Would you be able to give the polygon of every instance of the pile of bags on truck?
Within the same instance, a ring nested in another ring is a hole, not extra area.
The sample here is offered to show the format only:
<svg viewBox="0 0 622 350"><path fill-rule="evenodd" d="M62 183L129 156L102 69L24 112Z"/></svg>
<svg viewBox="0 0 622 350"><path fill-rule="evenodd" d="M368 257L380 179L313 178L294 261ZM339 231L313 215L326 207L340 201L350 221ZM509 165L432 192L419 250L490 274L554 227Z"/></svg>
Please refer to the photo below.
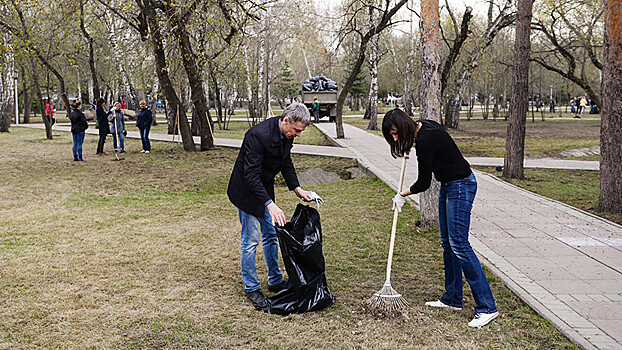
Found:
<svg viewBox="0 0 622 350"><path fill-rule="evenodd" d="M302 87L304 91L337 91L337 83L334 81L324 76L319 76L308 79L304 82Z"/></svg>

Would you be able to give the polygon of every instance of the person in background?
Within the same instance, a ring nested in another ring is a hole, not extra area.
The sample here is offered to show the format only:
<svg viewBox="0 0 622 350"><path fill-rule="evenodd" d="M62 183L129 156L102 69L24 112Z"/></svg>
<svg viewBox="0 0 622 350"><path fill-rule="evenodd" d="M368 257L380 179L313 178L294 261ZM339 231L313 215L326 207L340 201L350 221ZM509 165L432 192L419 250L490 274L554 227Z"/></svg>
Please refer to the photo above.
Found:
<svg viewBox="0 0 622 350"><path fill-rule="evenodd" d="M47 103L45 105L46 112L46 116L48 120L53 125L55 121L54 116L54 111L53 102L52 98L49 98Z"/></svg>
<svg viewBox="0 0 622 350"><path fill-rule="evenodd" d="M139 104L140 105L140 109L137 115L136 127L138 127L141 139L142 144L142 148L141 153L150 153L151 148L150 143L148 136L153 119L152 112L147 107L146 101L141 100Z"/></svg>
<svg viewBox="0 0 622 350"><path fill-rule="evenodd" d="M320 112L320 103L317 97L314 97L313 103L312 105L312 109L314 117L314 121L315 123L319 123L320 116L319 118Z"/></svg>
<svg viewBox="0 0 622 350"><path fill-rule="evenodd" d="M107 155L104 151L104 144L107 136L110 132L110 127L108 119L110 112L106 113L104 109L104 105L105 103L103 98L98 98L95 103L96 107L96 114L97 120L99 127L98 131L99 133L99 138L96 155Z"/></svg>
<svg viewBox="0 0 622 350"><path fill-rule="evenodd" d="M121 103L115 102L113 110L108 120L112 123L110 129L113 136L113 145L115 152L125 153L124 146L124 133L126 132L125 128L124 117L123 113L121 109ZM117 144L117 136L119 141Z"/></svg>
<svg viewBox="0 0 622 350"><path fill-rule="evenodd" d="M443 256L445 276L445 291L439 299L424 303L429 307L461 310L463 306L463 273L470 286L476 306L474 317L467 326L478 328L487 324L499 315L495 300L483 269L469 242L469 232L471 211L477 188L477 182L468 162L464 158L448 132L437 122L429 120L421 120L415 121L400 109L393 109L384 115L382 127L383 135L390 146L391 154L394 158L408 156L414 144L418 165L418 179L411 187L396 194L393 200L393 207L400 211L405 201L405 196L422 192L430 188L432 173L441 184L438 206L441 244L443 248Z"/></svg>
<svg viewBox="0 0 622 350"><path fill-rule="evenodd" d="M121 99L119 99L120 104L120 108L122 109L126 109L126 105L124 101Z"/></svg>
<svg viewBox="0 0 622 350"><path fill-rule="evenodd" d="M75 100L73 104L73 109L70 114L69 118L71 122L71 130L73 137L73 146L72 148L74 161L84 161L82 154L82 148L85 135L85 130L89 127L85 116L81 110L83 106L79 100Z"/></svg>
<svg viewBox="0 0 622 350"><path fill-rule="evenodd" d="M588 99L584 96L582 96L580 102L580 113L578 114L583 114L584 111L588 103L587 100Z"/></svg>

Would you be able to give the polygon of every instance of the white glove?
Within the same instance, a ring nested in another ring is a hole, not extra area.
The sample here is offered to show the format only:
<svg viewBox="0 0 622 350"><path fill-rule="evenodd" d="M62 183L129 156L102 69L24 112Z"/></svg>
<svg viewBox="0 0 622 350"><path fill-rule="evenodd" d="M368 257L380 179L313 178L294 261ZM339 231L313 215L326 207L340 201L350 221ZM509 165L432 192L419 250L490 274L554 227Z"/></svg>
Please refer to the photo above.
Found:
<svg viewBox="0 0 622 350"><path fill-rule="evenodd" d="M401 212L402 207L405 203L405 201L406 197L403 196L398 192L393 199L393 203L392 210L393 210L397 209L400 214Z"/></svg>
<svg viewBox="0 0 622 350"><path fill-rule="evenodd" d="M309 193L309 197L311 201L315 201L318 209L319 210L321 205L324 203L323 199L316 193L312 191L312 192Z"/></svg>

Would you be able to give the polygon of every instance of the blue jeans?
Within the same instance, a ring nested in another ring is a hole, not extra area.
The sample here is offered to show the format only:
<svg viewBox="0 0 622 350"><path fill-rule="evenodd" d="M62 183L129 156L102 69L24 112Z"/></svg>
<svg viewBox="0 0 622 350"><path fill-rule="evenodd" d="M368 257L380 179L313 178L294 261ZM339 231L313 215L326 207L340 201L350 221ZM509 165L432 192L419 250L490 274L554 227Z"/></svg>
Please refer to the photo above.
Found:
<svg viewBox="0 0 622 350"><path fill-rule="evenodd" d="M124 150L124 136L122 132L120 133L113 133L113 147L116 151L118 149L117 146L117 136L118 136L121 150Z"/></svg>
<svg viewBox="0 0 622 350"><path fill-rule="evenodd" d="M240 222L242 226L241 235L241 272L246 291L251 292L259 289L260 283L257 278L256 261L256 248L259 242L260 229L261 229L262 243L265 263L268 269L268 284L273 285L280 284L283 280L283 275L278 263L278 243L275 229L271 220L271 216L266 207L264 217L257 217L238 209L239 213Z"/></svg>
<svg viewBox="0 0 622 350"><path fill-rule="evenodd" d="M151 151L150 142L148 137L150 130L150 125L143 129L139 128L139 131L142 143L143 150L147 151Z"/></svg>
<svg viewBox="0 0 622 350"><path fill-rule="evenodd" d="M468 240L471 210L477 189L477 183L473 173L466 178L441 184L439 196L439 208L440 238L443 249L443 256L445 271L445 292L440 299L445 304L456 307L463 307L462 280L462 272L469 284L476 304L475 313L495 313L497 309L493 295L483 269Z"/></svg>
<svg viewBox="0 0 622 350"><path fill-rule="evenodd" d="M72 148L74 159L78 158L79 159L83 158L82 157L82 149L83 143L85 136L85 131L73 134L73 144Z"/></svg>

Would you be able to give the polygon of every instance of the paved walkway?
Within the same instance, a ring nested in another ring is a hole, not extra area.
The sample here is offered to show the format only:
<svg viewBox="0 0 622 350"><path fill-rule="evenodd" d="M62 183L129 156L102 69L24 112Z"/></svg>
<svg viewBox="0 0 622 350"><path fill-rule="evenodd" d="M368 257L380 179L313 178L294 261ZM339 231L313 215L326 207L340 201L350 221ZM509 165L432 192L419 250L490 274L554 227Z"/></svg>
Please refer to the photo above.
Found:
<svg viewBox="0 0 622 350"><path fill-rule="evenodd" d="M507 183L491 175L475 171L479 186L472 214L471 243L483 263L527 303L583 348L590 349L622 349L622 226L616 224L556 201L540 196ZM397 188L401 162L392 158L387 143L380 137L344 123L346 139L335 139L339 144L353 152L361 164L394 189ZM417 176L416 156L408 161L405 183L413 183ZM335 137L335 124L322 123L317 126L330 137Z"/></svg>
<svg viewBox="0 0 622 350"><path fill-rule="evenodd" d="M319 146L299 144L294 144L292 151L293 153L313 155L341 157L348 158L355 158L354 154L347 148L326 146ZM242 140L234 139L226 139L216 138L214 142L216 146L237 148L241 147ZM173 141L173 135L166 134L150 133L149 138L152 141L165 141L169 142ZM53 126L53 131L61 131L70 132L70 125L61 124L57 124ZM25 127L39 129L45 129L44 123L38 124L21 124L20 127ZM128 131L127 138L140 139L138 131ZM93 125L85 131L87 134L98 135L98 131ZM200 145L200 136L193 137L195 144ZM175 142L181 143L180 137L176 135ZM109 137L106 143L111 144L111 137ZM107 148L113 146L106 146Z"/></svg>

